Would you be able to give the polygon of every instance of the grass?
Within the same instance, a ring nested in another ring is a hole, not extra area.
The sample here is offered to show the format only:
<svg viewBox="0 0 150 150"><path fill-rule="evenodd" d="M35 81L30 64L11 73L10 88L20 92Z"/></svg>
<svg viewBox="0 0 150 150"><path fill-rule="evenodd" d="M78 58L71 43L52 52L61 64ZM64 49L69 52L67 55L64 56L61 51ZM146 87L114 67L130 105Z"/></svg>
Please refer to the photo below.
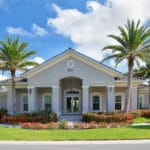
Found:
<svg viewBox="0 0 150 150"><path fill-rule="evenodd" d="M150 126L138 127L140 126L136 127L132 127L114 128L103 128L99 129L79 130L38 130L24 129L14 128L0 127L0 140L19 140L36 141L43 140L41 141L57 140L55 141L62 140L112 140L139 139L150 139Z"/></svg>
<svg viewBox="0 0 150 150"><path fill-rule="evenodd" d="M138 123L136 124L141 123L150 123L150 117L138 117L140 118L135 118L134 121L134 123Z"/></svg>

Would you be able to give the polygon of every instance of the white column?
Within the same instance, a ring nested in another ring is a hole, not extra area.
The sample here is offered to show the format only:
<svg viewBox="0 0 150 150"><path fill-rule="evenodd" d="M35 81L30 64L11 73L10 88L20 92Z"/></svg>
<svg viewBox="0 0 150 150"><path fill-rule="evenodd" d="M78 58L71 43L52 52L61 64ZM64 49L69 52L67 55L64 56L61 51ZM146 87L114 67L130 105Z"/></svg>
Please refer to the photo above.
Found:
<svg viewBox="0 0 150 150"><path fill-rule="evenodd" d="M83 114L84 112L88 112L89 110L89 86L82 86L82 110Z"/></svg>
<svg viewBox="0 0 150 150"><path fill-rule="evenodd" d="M108 86L107 89L107 104L106 108L107 106L107 111L110 112L114 111L114 105L115 97L114 90L114 86Z"/></svg>
<svg viewBox="0 0 150 150"><path fill-rule="evenodd" d="M138 91L138 88L134 87L136 88L132 88L131 99L131 106L130 104L131 110L137 110L137 97L138 93L137 95Z"/></svg>
<svg viewBox="0 0 150 150"><path fill-rule="evenodd" d="M9 114L13 114L13 108L12 95L12 91L13 90L9 89L7 91L7 110Z"/></svg>
<svg viewBox="0 0 150 150"><path fill-rule="evenodd" d="M31 112L36 111L36 109L37 103L36 105L37 101L37 99L36 101L37 97L36 95L37 93L36 92L36 88L34 87L28 87L28 111Z"/></svg>
<svg viewBox="0 0 150 150"><path fill-rule="evenodd" d="M56 113L58 117L60 113L59 105L59 101L60 97L59 94L60 96L59 90L60 92L59 88L60 90L59 86L52 86L52 111Z"/></svg>

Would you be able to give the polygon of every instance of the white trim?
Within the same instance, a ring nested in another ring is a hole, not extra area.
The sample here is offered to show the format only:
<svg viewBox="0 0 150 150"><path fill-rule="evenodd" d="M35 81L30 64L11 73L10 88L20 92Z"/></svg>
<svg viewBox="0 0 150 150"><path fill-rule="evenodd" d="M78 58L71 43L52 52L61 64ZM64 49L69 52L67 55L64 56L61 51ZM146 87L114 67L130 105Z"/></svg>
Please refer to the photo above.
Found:
<svg viewBox="0 0 150 150"><path fill-rule="evenodd" d="M125 99L124 93L120 92L116 92L115 94L114 105L114 110L117 111L123 111L124 107ZM121 96L121 110L115 110L116 96Z"/></svg>
<svg viewBox="0 0 150 150"><path fill-rule="evenodd" d="M45 96L50 96L51 98L51 107L52 107L52 94L48 92L44 93L42 95L42 110L45 110L45 98L44 100ZM51 108L51 109L52 109L52 108Z"/></svg>
<svg viewBox="0 0 150 150"><path fill-rule="evenodd" d="M21 112L28 112L29 110L29 105L28 94L26 93L22 93L21 96ZM27 111L24 110L23 103L24 105L23 100L23 96L27 96L28 109Z"/></svg>
<svg viewBox="0 0 150 150"><path fill-rule="evenodd" d="M99 92L93 92L91 93L90 94L90 110L96 112L102 111L102 94ZM100 105L99 110L93 110L93 96L99 96L99 103Z"/></svg>
<svg viewBox="0 0 150 150"><path fill-rule="evenodd" d="M62 61L67 58L70 57L72 57L85 63L92 67L104 72L105 73L106 73L114 77L117 76L122 76L122 74L121 73L116 71L111 68L107 67L106 66L101 64L97 61L84 55L72 50L70 50L65 52L64 52L60 54L59 55L54 57L40 65L27 72L22 75L23 76L28 78L32 76L37 74L38 73L43 71L49 67L50 67L61 61Z"/></svg>

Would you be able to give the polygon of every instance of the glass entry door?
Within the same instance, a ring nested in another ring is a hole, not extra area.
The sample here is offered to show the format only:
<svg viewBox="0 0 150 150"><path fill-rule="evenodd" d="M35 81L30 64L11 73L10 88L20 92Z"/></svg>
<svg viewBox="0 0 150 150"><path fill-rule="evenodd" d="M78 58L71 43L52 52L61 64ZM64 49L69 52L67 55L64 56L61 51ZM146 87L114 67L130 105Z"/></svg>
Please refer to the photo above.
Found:
<svg viewBox="0 0 150 150"><path fill-rule="evenodd" d="M66 110L66 113L70 113L74 114L79 113L79 96L78 95L74 95L68 94L70 95L66 95L66 100L65 104L66 108L65 106Z"/></svg>

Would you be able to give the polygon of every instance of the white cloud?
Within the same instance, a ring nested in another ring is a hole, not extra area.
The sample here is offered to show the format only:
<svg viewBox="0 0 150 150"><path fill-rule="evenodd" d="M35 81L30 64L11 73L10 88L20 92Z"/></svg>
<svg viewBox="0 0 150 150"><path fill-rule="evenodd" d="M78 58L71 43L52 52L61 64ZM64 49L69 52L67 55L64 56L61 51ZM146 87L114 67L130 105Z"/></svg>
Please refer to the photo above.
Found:
<svg viewBox="0 0 150 150"><path fill-rule="evenodd" d="M0 81L3 80L9 79L8 78L8 77L1 74L0 75Z"/></svg>
<svg viewBox="0 0 150 150"><path fill-rule="evenodd" d="M39 64L43 63L45 60L41 57L35 57L29 61L33 61ZM32 69L34 67L32 66L28 66L27 69Z"/></svg>
<svg viewBox="0 0 150 150"><path fill-rule="evenodd" d="M25 36L31 36L31 34L22 28L20 27L13 27L9 26L6 28L6 32L10 34L18 35Z"/></svg>
<svg viewBox="0 0 150 150"><path fill-rule="evenodd" d="M10 26L6 27L6 32L9 34L15 35L26 36L30 37L33 36L44 36L48 35L48 32L43 28L42 28L36 24L33 24L31 30L33 31L30 32L26 30L21 27L14 27Z"/></svg>
<svg viewBox="0 0 150 150"><path fill-rule="evenodd" d="M36 57L31 60L40 64L44 62L45 60L41 57Z"/></svg>
<svg viewBox="0 0 150 150"><path fill-rule="evenodd" d="M53 7L57 14L58 15L54 18L48 18L47 23L50 26L54 26L58 34L61 34L71 39L73 43L77 44L76 45L76 49L81 52L85 54L98 60L101 60L103 57L101 50L102 48L108 44L110 44L115 41L113 41L106 36L109 34L117 34L118 32L117 26L123 26L126 22L127 18L136 20L140 19L142 23L144 23L150 19L150 11L149 7L150 5L150 1L148 0L136 1L138 0L125 0L127 1L121 0L106 0L105 6L101 4L97 1L87 1L86 6L87 10L88 11L84 13L76 9L63 9L58 6L55 4L53 4Z"/></svg>
<svg viewBox="0 0 150 150"><path fill-rule="evenodd" d="M41 27L36 24L34 24L33 23L32 30L35 35L44 36L48 34L48 33L45 29Z"/></svg>

